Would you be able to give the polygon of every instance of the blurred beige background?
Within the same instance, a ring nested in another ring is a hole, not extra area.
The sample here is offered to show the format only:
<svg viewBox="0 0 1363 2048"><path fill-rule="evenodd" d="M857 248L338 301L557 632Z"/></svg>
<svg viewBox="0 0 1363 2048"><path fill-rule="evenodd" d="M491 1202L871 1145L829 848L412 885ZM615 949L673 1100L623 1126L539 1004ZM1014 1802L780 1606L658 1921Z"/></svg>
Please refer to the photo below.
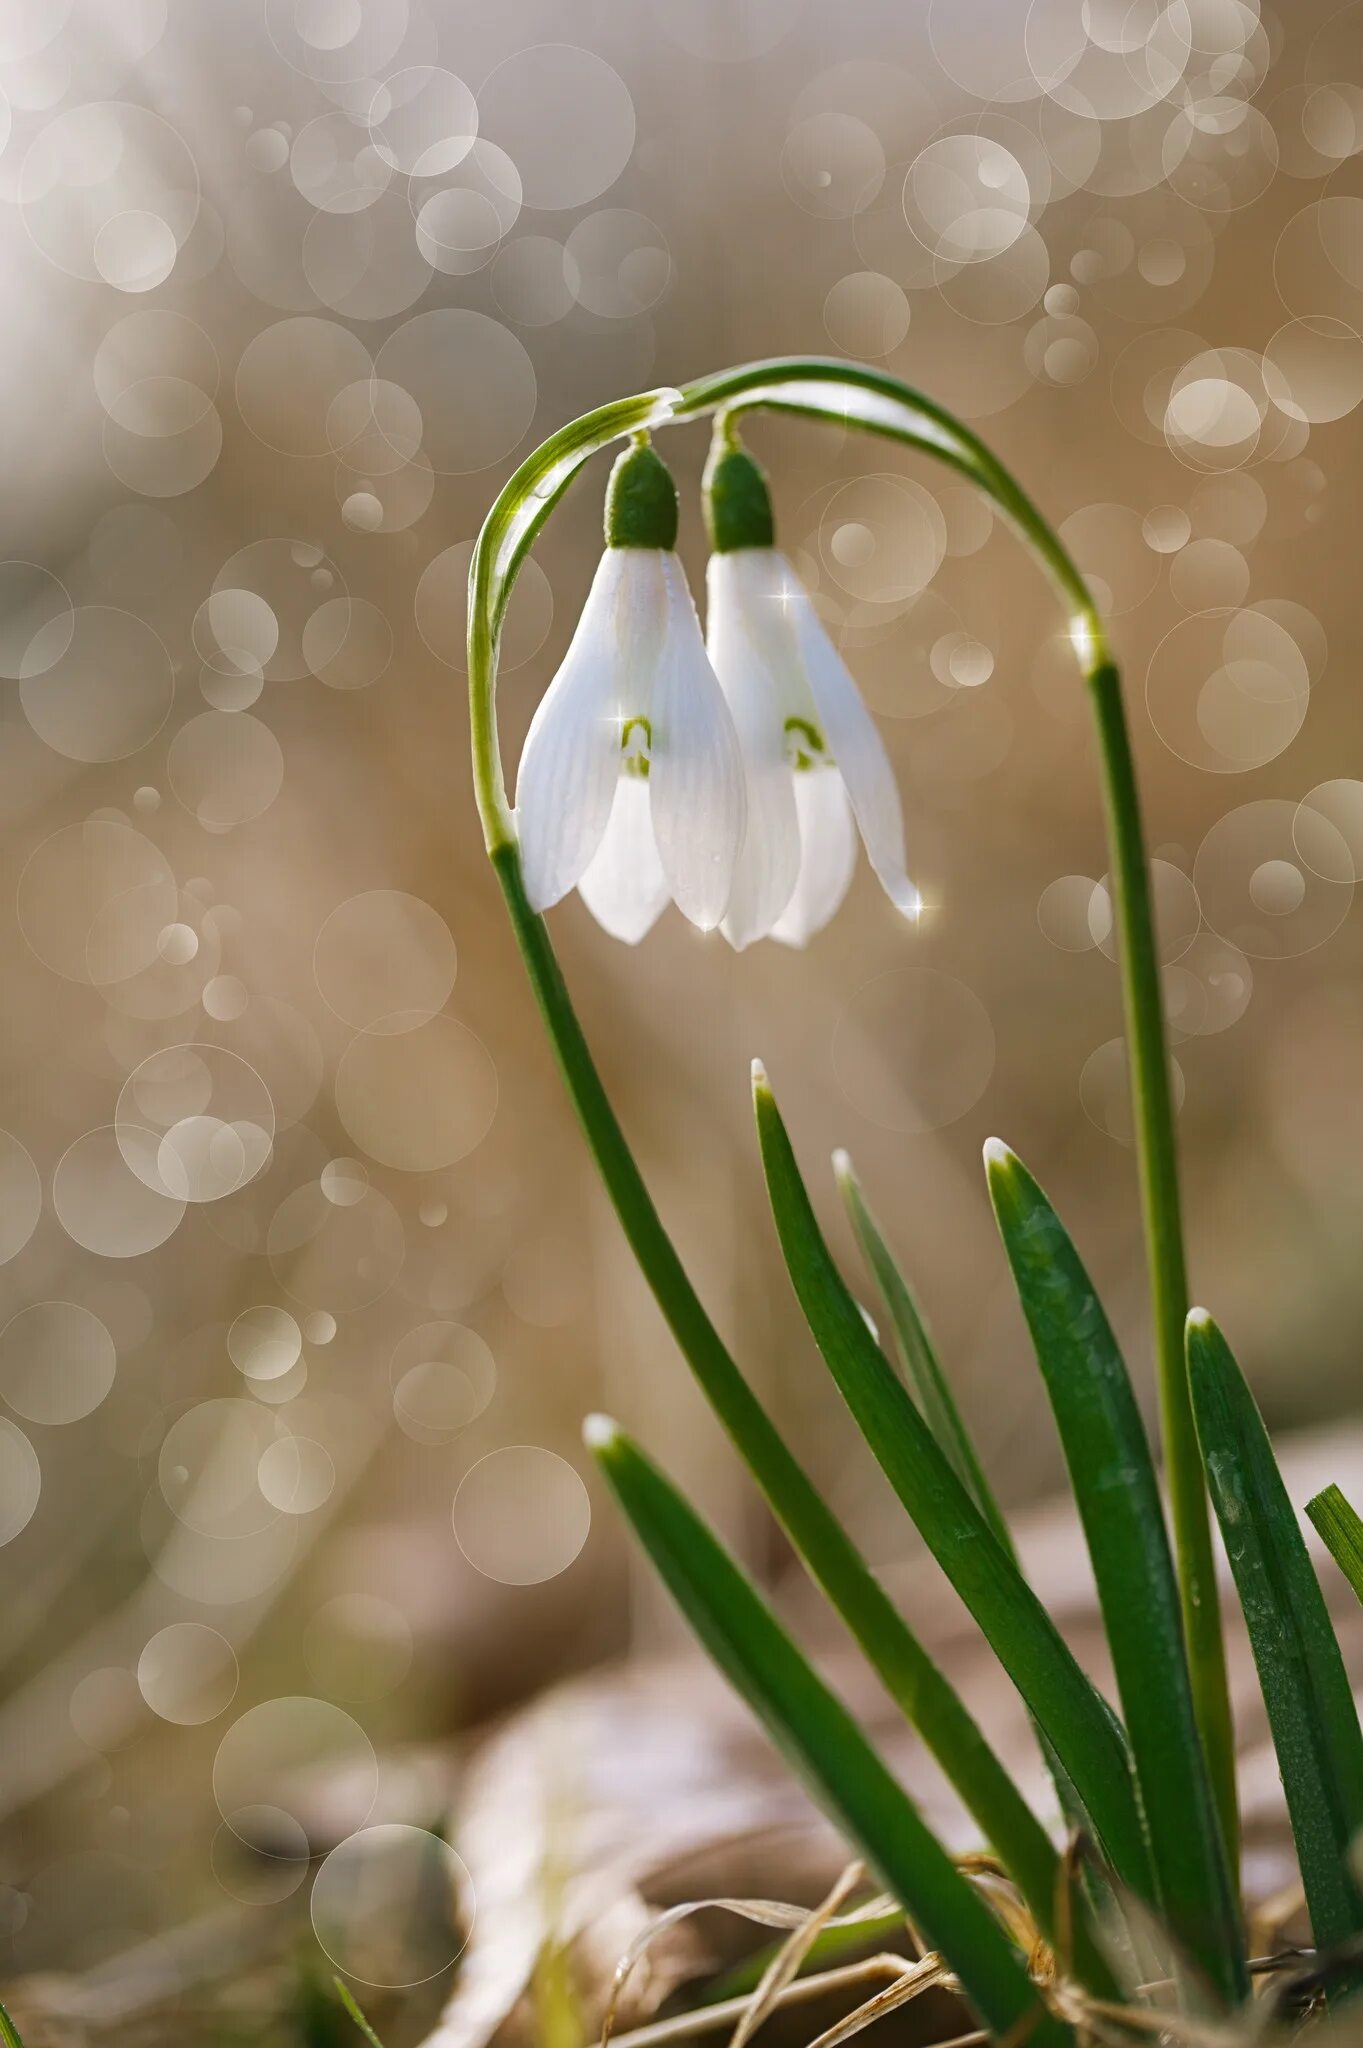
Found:
<svg viewBox="0 0 1363 2048"><path fill-rule="evenodd" d="M1128 684L1168 959L1193 1283L1232 1333L1275 1426L1357 1409L1363 1055L1353 886L1363 869L1356 562L1363 354L1363 10L1216 0L848 5L252 0L250 5L21 0L1 23L4 497L0 551L0 945L9 1025L0 1088L1 1920L12 1970L79 1970L194 1912L302 1892L313 1811L278 1792L296 1764L328 1759L382 1790L317 1821L323 1841L371 1818L431 1821L450 1785L449 1735L611 1649L669 1636L578 1449L581 1414L606 1405L657 1447L765 1571L780 1557L628 1263L562 1096L483 856L469 786L461 637L469 544L514 462L565 419L608 398L772 352L869 356L962 412L1015 469L1108 597ZM955 480L872 440L758 422L784 539L842 641L894 754L926 917L904 928L863 868L841 917L804 953L729 950L669 916L635 953L612 944L573 900L551 922L592 1043L662 1203L742 1360L876 1558L908 1548L792 1308L765 1213L747 1115L748 1060L764 1056L838 1243L827 1154L843 1143L916 1282L1000 1493L1019 1504L1054 1485L1060 1464L987 1213L978 1148L995 1131L1021 1151L1073 1224L1149 1393L1142 1273L1094 766L1082 699L1040 574ZM600 466L574 485L514 599L501 697L508 768L574 623L599 548ZM701 428L665 440L684 492L683 555L702 591ZM266 1890L241 1838L273 1841Z"/></svg>

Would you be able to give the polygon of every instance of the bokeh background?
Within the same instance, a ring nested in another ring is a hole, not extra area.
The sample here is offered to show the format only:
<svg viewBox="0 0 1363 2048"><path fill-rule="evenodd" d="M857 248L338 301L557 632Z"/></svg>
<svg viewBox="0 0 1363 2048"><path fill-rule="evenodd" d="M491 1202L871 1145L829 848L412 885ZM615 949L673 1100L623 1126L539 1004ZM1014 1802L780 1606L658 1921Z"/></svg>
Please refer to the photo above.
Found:
<svg viewBox="0 0 1363 2048"><path fill-rule="evenodd" d="M565 419L608 398L768 353L838 353L876 361L960 411L1018 471L1105 598L1125 669L1156 870L1195 1289L1227 1322L1274 1424L1327 1423L1358 1405L1363 1024L1354 887L1363 871L1357 555L1363 331L1363 7L1233 0L633 0L198 0L9 0L0 23L3 501L0 505L0 946L7 1027L0 1078L0 1931L7 1974L62 1972L105 2015L159 1969L187 1976L260 1905L308 1919L311 1848L377 1823L428 1826L457 1791L461 1738L562 1672L671 1639L578 1449L580 1415L606 1405L653 1443L764 1573L781 1559L624 1255L553 1071L482 852L467 772L463 585L478 523L516 461ZM805 952L731 952L668 915L637 952L612 945L574 900L552 918L568 975L621 1113L718 1318L799 1448L877 1559L908 1550L787 1298L749 1137L748 1060L764 1056L838 1243L827 1153L843 1143L913 1275L1004 1499L1044 1494L1060 1467L986 1209L978 1147L996 1130L1020 1150L1072 1220L1149 1393L1140 1249L1096 780L1084 700L1040 574L961 482L878 442L778 421L753 424L789 547L879 717L900 776L923 923L906 928L863 870L840 918ZM599 549L600 464L577 481L516 590L501 694L508 767L572 628ZM364 1847L337 1851L330 1959L364 1976ZM666 437L684 496L683 551L699 592L701 427Z"/></svg>

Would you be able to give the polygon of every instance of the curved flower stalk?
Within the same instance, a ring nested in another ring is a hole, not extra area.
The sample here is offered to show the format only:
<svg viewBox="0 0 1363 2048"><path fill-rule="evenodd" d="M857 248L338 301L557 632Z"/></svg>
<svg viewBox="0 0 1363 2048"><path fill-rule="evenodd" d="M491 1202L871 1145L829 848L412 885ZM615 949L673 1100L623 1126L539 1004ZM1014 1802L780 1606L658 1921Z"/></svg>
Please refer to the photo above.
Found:
<svg viewBox="0 0 1363 2048"><path fill-rule="evenodd" d="M773 410L857 428L927 452L981 488L1019 531L1055 584L1067 611L1069 636L1093 709L1101 762L1122 975L1166 1466L1172 1503L1178 1578L1196 1714L1234 1867L1236 1832L1232 1737L1206 1492L1191 1409L1183 1345L1187 1295L1170 1087L1143 832L1119 678L1093 598L1060 541L1002 465L967 427L895 379L848 362L800 359L758 363L603 408L561 430L523 463L495 502L478 539L470 569L469 674L474 783L485 836L536 995L580 1119L633 1250L688 1361L819 1582L862 1641L884 1641L898 1619L879 1610L868 1621L864 1566L763 1412L704 1310L653 1205L601 1083L572 1006L543 920L528 894L514 816L507 802L497 738L495 691L499 632L518 566L554 505L591 453L628 434L721 412L730 425L750 410ZM874 827L866 840L877 865L890 841ZM755 924L780 893L772 882Z"/></svg>

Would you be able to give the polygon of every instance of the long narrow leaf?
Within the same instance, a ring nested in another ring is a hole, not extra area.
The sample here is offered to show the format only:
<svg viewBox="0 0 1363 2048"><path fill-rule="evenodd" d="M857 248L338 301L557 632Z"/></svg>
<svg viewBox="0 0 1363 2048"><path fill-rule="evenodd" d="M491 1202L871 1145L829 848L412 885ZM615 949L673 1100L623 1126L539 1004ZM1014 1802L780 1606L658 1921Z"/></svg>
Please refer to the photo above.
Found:
<svg viewBox="0 0 1363 2048"><path fill-rule="evenodd" d="M1053 1935L1060 1863L1054 1846L968 1710L897 1610L851 1539L783 1439L694 1293L625 1142L569 1002L543 920L530 913L514 848L494 857L517 934L575 1103L631 1244L687 1362L814 1580L863 1651L889 1694L921 1736L988 1842L1008 1867L1043 1933ZM1099 1996L1110 1981L1081 1932L1074 1958L1076 1974Z"/></svg>
<svg viewBox="0 0 1363 2048"><path fill-rule="evenodd" d="M985 1146L988 1182L995 1214L1057 1425L1090 1556L1147 1824L1159 1904L1179 1948L1198 1965L1220 2004L1240 2004L1249 1994L1244 1942L1217 1811L1197 1729L1175 1578L1153 1460L1129 1377L1107 1317L1063 1224L1030 1173L1000 1140Z"/></svg>
<svg viewBox="0 0 1363 2048"><path fill-rule="evenodd" d="M858 1241L888 1310L902 1372L941 1448L1002 1546L1011 1553L1013 1548L1003 1517L982 1468L913 1293L870 1210L846 1150L833 1154L834 1175Z"/></svg>
<svg viewBox="0 0 1363 2048"><path fill-rule="evenodd" d="M1363 1602L1363 1521L1337 1485L1332 1484L1308 1501L1305 1511L1341 1571L1359 1599Z"/></svg>
<svg viewBox="0 0 1363 2048"><path fill-rule="evenodd" d="M980 1513L865 1323L823 1240L764 1070L754 1063L754 1093L758 1132L771 1205L790 1277L810 1330L853 1416L896 1493L1012 1679L1069 1778L1095 1838L1118 1877L1136 1894L1154 1903L1153 1884L1128 1756L1113 1717L1063 1641L1054 1623Z"/></svg>
<svg viewBox="0 0 1363 2048"><path fill-rule="evenodd" d="M742 1571L657 1468L607 1418L593 1417L585 1438L640 1540L702 1643L819 1802L959 1977L969 2000L991 2032L1021 2036L1053 2048L1069 2039L1068 2028L1045 2011L1016 1951L978 1892L963 1877L843 1705L818 1677Z"/></svg>
<svg viewBox="0 0 1363 2048"><path fill-rule="evenodd" d="M351 1992L340 1977L334 1975L333 1982L341 2003L371 2048L383 2048L381 2041Z"/></svg>
<svg viewBox="0 0 1363 2048"><path fill-rule="evenodd" d="M1003 1548L1017 1562L1017 1555L1007 1523L987 1478L910 1285L868 1205L847 1151L839 1150L832 1155L835 1178L863 1253L883 1296L894 1332L898 1364L939 1444ZM1066 1822L1071 1828L1084 1826L1084 1810L1053 1747L1039 1729L1038 1735ZM1094 1918L1108 1930L1109 1942L1114 1937L1120 1918L1110 1893L1100 1882L1091 1858L1084 1860L1081 1883ZM1126 1736L1113 1715L1115 1739L1123 1744Z"/></svg>
<svg viewBox="0 0 1363 2048"><path fill-rule="evenodd" d="M1194 1309L1187 1321L1187 1350L1193 1404L1209 1485L1247 1624L1285 1791L1315 1941L1321 1949L1363 1932L1363 1898L1348 1866L1348 1848L1363 1827L1363 1734L1325 1602L1256 1403L1222 1333L1207 1312Z"/></svg>

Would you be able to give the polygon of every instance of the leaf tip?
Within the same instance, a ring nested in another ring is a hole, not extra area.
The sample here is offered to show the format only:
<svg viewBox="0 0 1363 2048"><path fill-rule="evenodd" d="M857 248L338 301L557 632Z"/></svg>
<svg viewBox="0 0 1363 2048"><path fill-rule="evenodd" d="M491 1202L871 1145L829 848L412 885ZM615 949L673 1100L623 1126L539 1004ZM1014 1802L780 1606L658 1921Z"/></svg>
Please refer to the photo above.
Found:
<svg viewBox="0 0 1363 2048"><path fill-rule="evenodd" d="M620 1441L622 1432L614 1419L602 1413L596 1412L586 1416L582 1426L582 1436L584 1444L593 1454L604 1454Z"/></svg>
<svg viewBox="0 0 1363 2048"><path fill-rule="evenodd" d="M1185 1351L1195 1410L1199 1412L1206 1393L1224 1380L1229 1360L1228 1346L1215 1320L1208 1310L1195 1306L1189 1310L1185 1322Z"/></svg>
<svg viewBox="0 0 1363 2048"><path fill-rule="evenodd" d="M992 1136L985 1141L983 1148L983 1158L987 1174L992 1178L996 1175L1009 1171L1018 1163L1016 1154L1000 1138Z"/></svg>
<svg viewBox="0 0 1363 2048"><path fill-rule="evenodd" d="M850 1155L846 1149L839 1147L833 1151L831 1160L833 1173L839 1186L843 1188L856 1185L856 1176Z"/></svg>
<svg viewBox="0 0 1363 2048"><path fill-rule="evenodd" d="M761 1058L755 1056L751 1062L751 1081L754 1092L765 1090L769 1091L770 1084L766 1068Z"/></svg>

